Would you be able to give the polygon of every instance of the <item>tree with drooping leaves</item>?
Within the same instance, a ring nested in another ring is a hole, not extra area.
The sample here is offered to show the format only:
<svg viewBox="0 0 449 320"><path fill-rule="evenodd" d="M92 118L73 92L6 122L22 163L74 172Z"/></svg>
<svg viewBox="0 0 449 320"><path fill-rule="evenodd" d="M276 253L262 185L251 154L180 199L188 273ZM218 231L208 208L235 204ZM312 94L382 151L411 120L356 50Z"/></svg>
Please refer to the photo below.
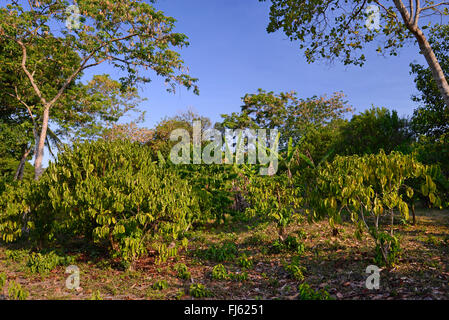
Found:
<svg viewBox="0 0 449 320"><path fill-rule="evenodd" d="M319 217L327 216L332 227L337 223L342 221L342 216L346 214L357 227L356 236L360 237L364 231L368 231L375 241L378 254L378 262L382 261L390 266L394 264L399 246L398 240L394 235L394 219L396 210L405 220L409 219L409 204L416 192L420 192L424 197L428 198L430 203L436 207L441 207L442 203L441 199L438 195L436 183L433 181L429 167L420 163L411 155L403 155L398 152L393 152L387 155L382 151L380 153L361 156L338 156L330 163L325 163L318 171L315 192L311 197L314 211L314 216ZM388 218L389 222L389 235L381 221Z"/></svg>

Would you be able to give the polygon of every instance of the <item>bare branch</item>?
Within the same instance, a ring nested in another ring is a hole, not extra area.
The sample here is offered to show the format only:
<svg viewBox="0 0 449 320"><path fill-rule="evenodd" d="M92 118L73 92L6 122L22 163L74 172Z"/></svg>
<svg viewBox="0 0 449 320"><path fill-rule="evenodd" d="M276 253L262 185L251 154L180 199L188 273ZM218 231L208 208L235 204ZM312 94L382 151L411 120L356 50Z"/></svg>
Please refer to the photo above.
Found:
<svg viewBox="0 0 449 320"><path fill-rule="evenodd" d="M383 9L384 9L387 14L395 19L398 25L400 24L399 20L398 20L396 15L394 14L387 8L381 3L380 2L379 0L374 0L374 2L378 5Z"/></svg>
<svg viewBox="0 0 449 320"><path fill-rule="evenodd" d="M47 107L51 107L53 104L57 102L60 97L61 97L65 90L81 71L86 69L90 67L98 65L106 60L107 60L107 58L95 63L87 65L87 63L95 54L96 53L104 47L106 46L106 42L94 50L86 57L83 60L83 61L80 66L76 69L59 90L55 97L48 103ZM114 39L109 42L111 43L116 42L128 39L133 37L137 35L137 33L135 33L123 37Z"/></svg>
<svg viewBox="0 0 449 320"><path fill-rule="evenodd" d="M420 5L420 0L416 0L416 10L414 16L413 23L411 23L415 26L417 26L418 22L419 14L421 12Z"/></svg>
<svg viewBox="0 0 449 320"><path fill-rule="evenodd" d="M21 46L22 50L22 60L21 65L23 70L27 76L35 92L43 104L46 105L47 103L46 99L43 96L40 90L36 84L33 76L29 71L26 66L27 56L27 51L26 47L21 40L14 40Z"/></svg>
<svg viewBox="0 0 449 320"><path fill-rule="evenodd" d="M442 5L449 5L449 2L442 2L440 3L424 7L419 10L420 11L422 11L430 9L435 8Z"/></svg>

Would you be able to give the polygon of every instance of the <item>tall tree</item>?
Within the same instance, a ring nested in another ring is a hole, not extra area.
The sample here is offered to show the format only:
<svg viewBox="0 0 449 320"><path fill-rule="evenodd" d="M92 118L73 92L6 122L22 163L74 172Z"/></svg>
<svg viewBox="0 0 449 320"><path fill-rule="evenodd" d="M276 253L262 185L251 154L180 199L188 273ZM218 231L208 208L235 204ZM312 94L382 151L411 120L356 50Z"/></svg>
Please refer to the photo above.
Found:
<svg viewBox="0 0 449 320"><path fill-rule="evenodd" d="M73 11L66 0L47 0L35 1L29 0L27 6L23 6L17 1L13 1L5 7L0 8L0 40L6 39L14 43L21 53L13 67L25 76L40 105L42 124L40 128L35 157L35 179L39 178L43 172L42 163L52 109L63 99L69 89L85 70L107 62L122 72L120 80L123 88L131 87L137 84L150 82L149 70L153 70L156 74L165 78L166 83L170 85L168 90L173 91L177 84L193 89L198 94L195 79L186 74L184 63L177 52L173 51L171 47L180 48L189 44L185 35L173 32L175 20L158 11L143 1L126 0L120 1L98 0L77 0L76 7L81 15ZM56 71L62 75L56 79L48 75Z"/></svg>
<svg viewBox="0 0 449 320"><path fill-rule="evenodd" d="M113 80L107 75L96 75L90 82L84 84L77 80L72 83L58 102L52 107L49 123L48 134L45 143L53 156L52 147L59 147L63 140L69 140L91 138L101 135L101 131L110 126L130 110L139 111L136 107L143 100L139 98L136 88L130 87L124 89L119 82ZM9 133L7 145L16 144L22 153L15 177L19 180L23 175L23 170L27 160L34 155L35 148L39 140L39 133L42 127L42 114L43 107L24 74L16 72L15 68L21 52L14 42L8 39L0 39L0 58L3 63L0 66L0 85L2 89L0 93L0 122ZM45 81L51 83L60 79L64 73L50 65L44 69L50 70L45 76ZM19 133L15 135L10 134L11 130ZM33 59L34 55L30 52L29 59Z"/></svg>
<svg viewBox="0 0 449 320"><path fill-rule="evenodd" d="M400 118L395 110L391 111L385 108L377 108L373 107L353 117L346 125L342 126L340 141L337 144L336 151L341 154L350 155L356 154L360 155L371 154L376 154L382 149L388 154L392 151L400 151L406 153L411 152L411 145L413 141L413 136L409 127L409 121L404 118Z"/></svg>
<svg viewBox="0 0 449 320"><path fill-rule="evenodd" d="M364 45L377 39L381 41L376 51L396 55L399 48L403 46L408 39L415 39L419 46L420 52L425 58L439 91L445 102L447 108L449 108L449 85L439 62L429 42L423 32L425 28L433 23L432 18L437 15L442 19L449 14L449 2L443 1L438 2L430 0L411 0L404 4L403 0L359 0L349 1L327 0L271 0L270 22L267 29L268 32L274 32L280 29L293 41L299 40L308 62L312 62L319 58L332 59L336 58L340 59L346 64L364 65L365 57L362 51ZM376 10L377 8L382 27L376 28Z"/></svg>
<svg viewBox="0 0 449 320"><path fill-rule="evenodd" d="M417 134L422 134L437 139L442 135L449 132L449 109L445 108L444 100L441 96L437 85L432 76L431 70L426 66L415 63L411 63L411 73L415 75L415 80L416 87L419 91L419 94L413 96L412 99L421 105L414 111L411 124L413 129ZM429 34L429 43L431 44L436 56L440 62L443 71L446 77L449 75L449 25L441 25L431 28Z"/></svg>
<svg viewBox="0 0 449 320"><path fill-rule="evenodd" d="M209 118L202 116L191 110L186 110L188 111L181 112L172 117L166 117L157 124L153 130L153 135L147 144L157 153L159 150L164 157L168 156L173 146L179 142L171 141L170 137L173 131L177 129L184 129L188 132L191 139L193 138L193 125L194 121L201 121L201 128L202 132L210 128L211 126L211 122Z"/></svg>
<svg viewBox="0 0 449 320"><path fill-rule="evenodd" d="M241 112L228 115L222 115L223 121L216 128L243 129L277 129L281 135L280 138L280 146L285 147L289 139L293 138L293 144L297 144L310 130L324 125L334 120L341 118L347 113L353 111L352 107L348 106L342 93L336 93L329 98L324 96L319 97L315 96L310 98L303 99L298 97L296 92L282 92L278 94L260 89L256 94L247 94L242 99L244 104L241 108Z"/></svg>
<svg viewBox="0 0 449 320"><path fill-rule="evenodd" d="M142 144L146 144L152 139L154 135L154 131L150 129L138 127L135 122L131 122L124 124L114 124L109 128L103 131L103 138L106 140L128 140L134 142L138 142Z"/></svg>

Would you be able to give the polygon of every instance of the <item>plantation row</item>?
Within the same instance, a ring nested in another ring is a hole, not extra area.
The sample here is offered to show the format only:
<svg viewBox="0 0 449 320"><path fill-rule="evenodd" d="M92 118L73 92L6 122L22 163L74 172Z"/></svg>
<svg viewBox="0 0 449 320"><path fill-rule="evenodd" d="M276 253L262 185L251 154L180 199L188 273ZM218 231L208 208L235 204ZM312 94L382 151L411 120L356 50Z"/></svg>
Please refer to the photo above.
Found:
<svg viewBox="0 0 449 320"><path fill-rule="evenodd" d="M318 165L297 166L298 152L290 143L287 152L279 157L279 172L272 176L259 176L258 165L175 165L150 147L119 139L78 143L60 153L56 163L51 163L39 181L11 182L0 196L0 235L4 242L24 241L32 244L36 250L59 246L84 247L92 245L106 253L111 258L119 260L124 268L133 268L137 259L155 253L158 264L178 255L180 251L188 249L187 233L214 220L220 224L229 216L242 221L274 222L277 226L278 240L275 245L279 248L292 247L297 251L301 251L301 242L287 231L289 225L328 219L331 227L337 230L336 225L344 221L351 221L356 227L355 237L371 237L377 265L393 266L396 261L401 244L393 232L394 220L414 218L414 206L418 201L437 208L448 207L447 183L438 166L422 165L412 156L394 152L387 155L383 152L364 156L337 156L330 162L324 161ZM224 270L216 269L216 277L226 277Z"/></svg>

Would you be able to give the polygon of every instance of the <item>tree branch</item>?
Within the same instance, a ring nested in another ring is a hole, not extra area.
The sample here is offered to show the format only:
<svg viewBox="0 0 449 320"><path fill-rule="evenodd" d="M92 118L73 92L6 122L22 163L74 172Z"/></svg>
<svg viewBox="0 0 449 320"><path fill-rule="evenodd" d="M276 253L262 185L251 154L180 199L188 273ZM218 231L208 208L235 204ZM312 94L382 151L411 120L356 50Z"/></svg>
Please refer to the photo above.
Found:
<svg viewBox="0 0 449 320"><path fill-rule="evenodd" d="M421 8L419 11L422 11L430 9L435 8L441 5L449 5L449 2L443 2L436 4Z"/></svg>
<svg viewBox="0 0 449 320"><path fill-rule="evenodd" d="M420 7L420 0L416 0L416 8L414 16L413 22L412 24L416 27L417 27L419 15L421 10Z"/></svg>
<svg viewBox="0 0 449 320"><path fill-rule="evenodd" d="M22 50L22 60L21 65L23 70L27 76L35 92L41 101L44 105L48 105L46 100L42 95L42 94L40 90L35 83L33 75L30 73L26 66L27 56L27 51L26 47L21 40L13 40L21 46Z"/></svg>

